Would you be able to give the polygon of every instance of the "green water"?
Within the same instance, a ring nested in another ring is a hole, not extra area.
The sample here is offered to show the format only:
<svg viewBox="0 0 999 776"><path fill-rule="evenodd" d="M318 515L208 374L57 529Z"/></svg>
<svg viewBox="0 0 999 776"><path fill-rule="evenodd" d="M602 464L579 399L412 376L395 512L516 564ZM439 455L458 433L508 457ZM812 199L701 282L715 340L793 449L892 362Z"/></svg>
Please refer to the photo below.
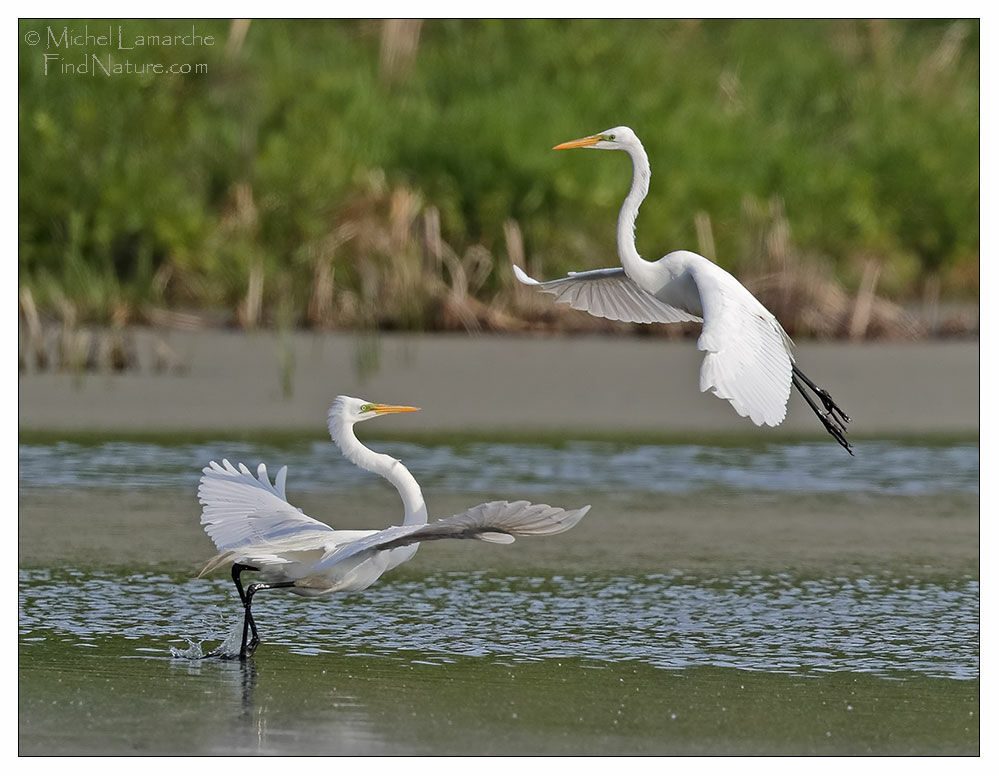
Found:
<svg viewBox="0 0 999 776"><path fill-rule="evenodd" d="M21 753L270 754L635 754L976 753L978 746L978 684L919 676L891 679L852 672L807 677L704 666L677 671L657 670L642 663L550 658L522 664L491 657L429 661L418 651L390 655L355 655L348 649L308 656L270 648L249 663L191 662L133 655L134 643L112 638L81 654L58 642L22 646L20 678Z"/></svg>
<svg viewBox="0 0 999 776"><path fill-rule="evenodd" d="M427 542L413 560L362 593L319 600L262 592L254 607L263 642L249 663L176 658L194 644L209 649L225 639L241 619L226 571L199 580L195 574L213 548L198 526L195 462L220 451L119 443L86 447L21 445L19 500L19 749L22 754L978 754L979 745L979 588L977 452L966 446L922 447L888 443L856 469L807 445L758 450L600 446L460 448L408 445L405 456L425 485L432 514L448 514L480 500L519 496L569 506L592 503L591 515L569 533L501 546L472 542ZM399 509L393 490L329 459L334 476L324 481L312 449L265 450L268 464L289 463L288 495L309 514L343 527L380 527L393 522Z"/></svg>

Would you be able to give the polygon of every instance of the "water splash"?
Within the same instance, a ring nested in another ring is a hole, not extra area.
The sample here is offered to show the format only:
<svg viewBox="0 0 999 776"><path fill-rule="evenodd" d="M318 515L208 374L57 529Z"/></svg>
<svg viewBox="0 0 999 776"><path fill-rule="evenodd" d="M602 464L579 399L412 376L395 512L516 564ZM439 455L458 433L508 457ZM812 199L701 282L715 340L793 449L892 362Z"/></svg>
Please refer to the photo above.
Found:
<svg viewBox="0 0 999 776"><path fill-rule="evenodd" d="M209 613L204 617L205 623L211 626L210 635L196 641L188 636L182 636L188 643L188 648L182 650L173 646L169 647L172 657L199 660L207 658L227 659L235 659L240 657L243 632L243 619L240 618L229 626L225 636L220 644L207 652L203 650L202 646L205 641L212 641L218 638L218 631L225 627L222 612Z"/></svg>
<svg viewBox="0 0 999 776"><path fill-rule="evenodd" d="M202 642L192 640L189 636L182 637L187 641L189 645L187 649L182 650L171 645L170 650L171 656L177 658L182 658L190 660L199 660L204 658L205 654L202 649Z"/></svg>
<svg viewBox="0 0 999 776"><path fill-rule="evenodd" d="M243 622L241 617L229 630L222 643L211 652L210 656L222 659L235 659L240 657L242 644L243 632Z"/></svg>

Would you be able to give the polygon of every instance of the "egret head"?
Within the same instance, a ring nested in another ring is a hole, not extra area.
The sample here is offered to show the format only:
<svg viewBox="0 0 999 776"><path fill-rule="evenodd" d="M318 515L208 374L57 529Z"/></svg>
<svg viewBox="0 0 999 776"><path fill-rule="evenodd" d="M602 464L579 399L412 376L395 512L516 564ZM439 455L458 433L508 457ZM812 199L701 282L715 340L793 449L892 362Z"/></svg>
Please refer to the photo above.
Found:
<svg viewBox="0 0 999 776"><path fill-rule="evenodd" d="M417 407L373 403L363 399L340 395L336 398L329 412L329 419L331 423L335 420L349 424L352 424L389 414L418 411Z"/></svg>
<svg viewBox="0 0 999 776"><path fill-rule="evenodd" d="M556 145L552 150L564 150L578 148L627 150L639 142L637 136L628 126L618 126L593 135Z"/></svg>

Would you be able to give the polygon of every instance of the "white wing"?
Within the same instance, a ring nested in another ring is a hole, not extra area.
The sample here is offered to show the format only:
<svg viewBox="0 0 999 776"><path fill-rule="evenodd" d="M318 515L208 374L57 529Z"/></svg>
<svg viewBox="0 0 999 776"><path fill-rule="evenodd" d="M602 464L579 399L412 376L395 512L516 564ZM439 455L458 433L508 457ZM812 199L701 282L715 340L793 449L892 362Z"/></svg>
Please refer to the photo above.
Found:
<svg viewBox="0 0 999 776"><path fill-rule="evenodd" d="M642 323L661 323L700 322L701 318L663 302L645 291L627 276L623 268L602 269L582 272L572 272L565 278L543 282L532 279L518 265L512 265L517 281L553 295L557 301L599 317L625 322Z"/></svg>
<svg viewBox="0 0 999 776"><path fill-rule="evenodd" d="M203 506L201 524L221 552L249 545L262 545L278 542L286 549L294 549L294 545L300 545L304 549L317 546L317 541L326 538L334 530L329 526L310 517L286 501L285 492L286 466L280 469L272 486L265 465L260 463L256 477L240 462L238 469L224 458L221 466L214 461L204 468L198 491L200 502Z"/></svg>
<svg viewBox="0 0 999 776"><path fill-rule="evenodd" d="M426 541L442 539L472 539L505 544L513 542L516 536L556 534L569 529L578 523L589 510L589 506L574 510L567 510L543 504L535 504L525 501L508 502L498 501L480 504L462 513L426 524L409 526L393 526L329 552L316 564L315 569L322 570L361 553L373 553Z"/></svg>
<svg viewBox="0 0 999 776"><path fill-rule="evenodd" d="M700 388L729 401L741 417L748 417L758 425L777 426L785 417L790 390L793 358L790 351L791 342L776 319L747 289L725 270L695 254L687 254L700 261L690 261L689 268L700 295L704 321L697 346L706 353L700 372Z"/></svg>
<svg viewBox="0 0 999 776"><path fill-rule="evenodd" d="M783 421L790 392L792 359L789 339L774 317L747 289L725 270L702 256L686 251L678 251L662 259L664 269L670 268L668 277L678 280L688 273L696 286L703 316L702 332L698 340L698 348L706 353L700 373L700 388L729 401L738 413L757 424L778 425ZM567 278L545 282L535 281L514 264L514 274L520 282L551 294L560 302L605 318L637 323L702 321L700 317L667 303L645 291L626 275L623 267L570 274ZM675 293L683 293L687 286L677 287Z"/></svg>

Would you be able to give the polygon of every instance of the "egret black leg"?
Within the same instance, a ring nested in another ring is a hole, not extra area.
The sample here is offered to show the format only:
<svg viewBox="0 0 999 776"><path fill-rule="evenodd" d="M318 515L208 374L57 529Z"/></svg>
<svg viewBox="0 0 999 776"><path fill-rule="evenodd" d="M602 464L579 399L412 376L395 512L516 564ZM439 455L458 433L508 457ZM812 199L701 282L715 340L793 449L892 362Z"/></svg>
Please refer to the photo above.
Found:
<svg viewBox="0 0 999 776"><path fill-rule="evenodd" d="M241 602L245 608L248 601L241 582L241 573L245 571L258 571L258 568L246 564L234 563L231 570L231 575ZM230 656L224 653L221 645L207 654L206 657L218 657L225 658ZM247 624L244 614L244 628L243 643L245 646L246 640L246 632ZM255 624L253 624L253 632L256 633Z"/></svg>
<svg viewBox="0 0 999 776"><path fill-rule="evenodd" d="M832 414L841 427L850 422L851 418L843 412L835 402L827 391L819 387L804 374L796 365L792 365L793 373L810 388L816 393L828 413Z"/></svg>
<svg viewBox="0 0 999 776"><path fill-rule="evenodd" d="M796 365L792 365L792 383L827 430L848 453L854 455L851 445L845 436L846 430L846 423L850 423L850 417L837 405L828 392L818 386L805 375ZM824 412L808 392L806 386L812 390L824 406Z"/></svg>
<svg viewBox="0 0 999 776"><path fill-rule="evenodd" d="M293 587L294 581L275 583L254 583L246 587L244 603L244 619L242 641L240 651L240 660L245 660L253 654L260 641L256 625L251 612L252 597L260 590ZM252 635L248 644L247 635Z"/></svg>
<svg viewBox="0 0 999 776"><path fill-rule="evenodd" d="M231 574L241 601L245 607L246 601L246 597L241 583L240 576L243 571L258 571L258 568L245 564L233 563Z"/></svg>

